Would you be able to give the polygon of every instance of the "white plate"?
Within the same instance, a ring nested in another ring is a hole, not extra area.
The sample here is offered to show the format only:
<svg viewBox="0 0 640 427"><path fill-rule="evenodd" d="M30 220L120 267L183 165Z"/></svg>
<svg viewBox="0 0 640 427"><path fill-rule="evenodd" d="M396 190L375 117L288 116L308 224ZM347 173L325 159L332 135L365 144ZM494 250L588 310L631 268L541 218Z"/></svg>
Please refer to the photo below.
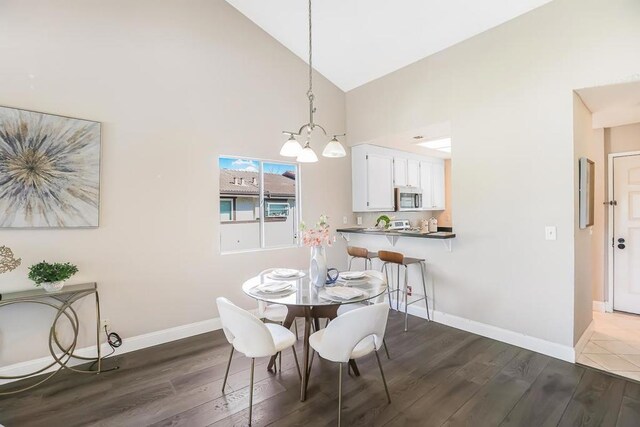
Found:
<svg viewBox="0 0 640 427"><path fill-rule="evenodd" d="M356 280L364 278L366 275L366 273L362 271L347 271L339 273L339 277L345 280Z"/></svg>
<svg viewBox="0 0 640 427"><path fill-rule="evenodd" d="M341 286L334 286L336 287L325 288L325 292L329 297L341 300L346 301L366 295L364 291L360 289Z"/></svg>

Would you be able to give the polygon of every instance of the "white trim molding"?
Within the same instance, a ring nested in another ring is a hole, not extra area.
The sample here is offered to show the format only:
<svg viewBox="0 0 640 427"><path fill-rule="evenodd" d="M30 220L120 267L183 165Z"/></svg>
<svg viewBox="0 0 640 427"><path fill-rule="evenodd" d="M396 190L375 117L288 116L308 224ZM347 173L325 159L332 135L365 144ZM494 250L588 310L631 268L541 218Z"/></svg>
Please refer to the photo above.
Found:
<svg viewBox="0 0 640 427"><path fill-rule="evenodd" d="M219 317L198 322L140 335L128 338L124 338L122 346L118 348L116 354L119 355L153 346L221 329L221 323ZM36 370L53 362L53 358L50 356L0 367L0 376L16 376L25 374ZM89 357L95 357L96 351L96 345L79 349L75 352L78 356ZM85 361L76 359L72 359L69 365L74 366L87 362ZM108 354L110 348L106 343L102 343L102 354ZM5 384L16 380L0 380L0 384ZM58 368L53 367L43 373L51 372Z"/></svg>
<svg viewBox="0 0 640 427"><path fill-rule="evenodd" d="M472 333L513 345L569 362L574 363L576 355L574 348L545 340L535 337L468 319L438 311L430 310L432 320L436 322ZM407 311L411 314L426 319L426 308L414 305L410 305ZM401 303L400 311L405 311Z"/></svg>

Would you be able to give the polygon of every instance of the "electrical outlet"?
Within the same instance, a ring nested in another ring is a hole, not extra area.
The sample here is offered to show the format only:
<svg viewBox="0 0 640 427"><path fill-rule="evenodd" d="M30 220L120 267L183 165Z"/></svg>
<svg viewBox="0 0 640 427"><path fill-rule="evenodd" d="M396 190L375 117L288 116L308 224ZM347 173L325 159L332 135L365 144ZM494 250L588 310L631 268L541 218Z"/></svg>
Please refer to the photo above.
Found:
<svg viewBox="0 0 640 427"><path fill-rule="evenodd" d="M102 319L101 322L101 330L103 330L104 332L105 326L108 332L111 328L111 323L109 319Z"/></svg>
<svg viewBox="0 0 640 427"><path fill-rule="evenodd" d="M358 216L357 219L357 225L361 225L363 224L363 220L361 216Z"/></svg>
<svg viewBox="0 0 640 427"><path fill-rule="evenodd" d="M343 218L343 224L346 224L344 225L348 224L348 218L349 217L345 216Z"/></svg>
<svg viewBox="0 0 640 427"><path fill-rule="evenodd" d="M554 226L546 226L545 229L545 236L546 240L556 240L557 238L557 234L556 227Z"/></svg>

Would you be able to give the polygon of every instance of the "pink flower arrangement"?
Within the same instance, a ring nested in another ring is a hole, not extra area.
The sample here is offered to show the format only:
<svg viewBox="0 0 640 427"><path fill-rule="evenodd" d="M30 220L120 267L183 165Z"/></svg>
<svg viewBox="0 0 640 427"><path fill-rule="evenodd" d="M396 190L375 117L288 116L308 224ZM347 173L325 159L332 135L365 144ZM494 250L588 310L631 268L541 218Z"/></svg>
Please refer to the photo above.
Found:
<svg viewBox="0 0 640 427"><path fill-rule="evenodd" d="M300 229L302 232L302 242L304 246L311 247L322 246L325 244L331 246L335 239L336 238L331 236L329 231L328 216L324 215L321 215L319 220L314 228L308 228L304 222L301 222Z"/></svg>

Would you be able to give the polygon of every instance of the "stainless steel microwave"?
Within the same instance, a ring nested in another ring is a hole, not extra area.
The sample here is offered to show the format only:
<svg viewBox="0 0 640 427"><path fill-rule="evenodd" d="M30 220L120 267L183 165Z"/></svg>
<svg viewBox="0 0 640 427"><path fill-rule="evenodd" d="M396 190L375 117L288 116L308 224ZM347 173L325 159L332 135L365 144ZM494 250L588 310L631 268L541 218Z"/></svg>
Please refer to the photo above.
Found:
<svg viewBox="0 0 640 427"><path fill-rule="evenodd" d="M422 210L422 190L418 188L414 187L395 187L395 205L396 211L409 211Z"/></svg>

